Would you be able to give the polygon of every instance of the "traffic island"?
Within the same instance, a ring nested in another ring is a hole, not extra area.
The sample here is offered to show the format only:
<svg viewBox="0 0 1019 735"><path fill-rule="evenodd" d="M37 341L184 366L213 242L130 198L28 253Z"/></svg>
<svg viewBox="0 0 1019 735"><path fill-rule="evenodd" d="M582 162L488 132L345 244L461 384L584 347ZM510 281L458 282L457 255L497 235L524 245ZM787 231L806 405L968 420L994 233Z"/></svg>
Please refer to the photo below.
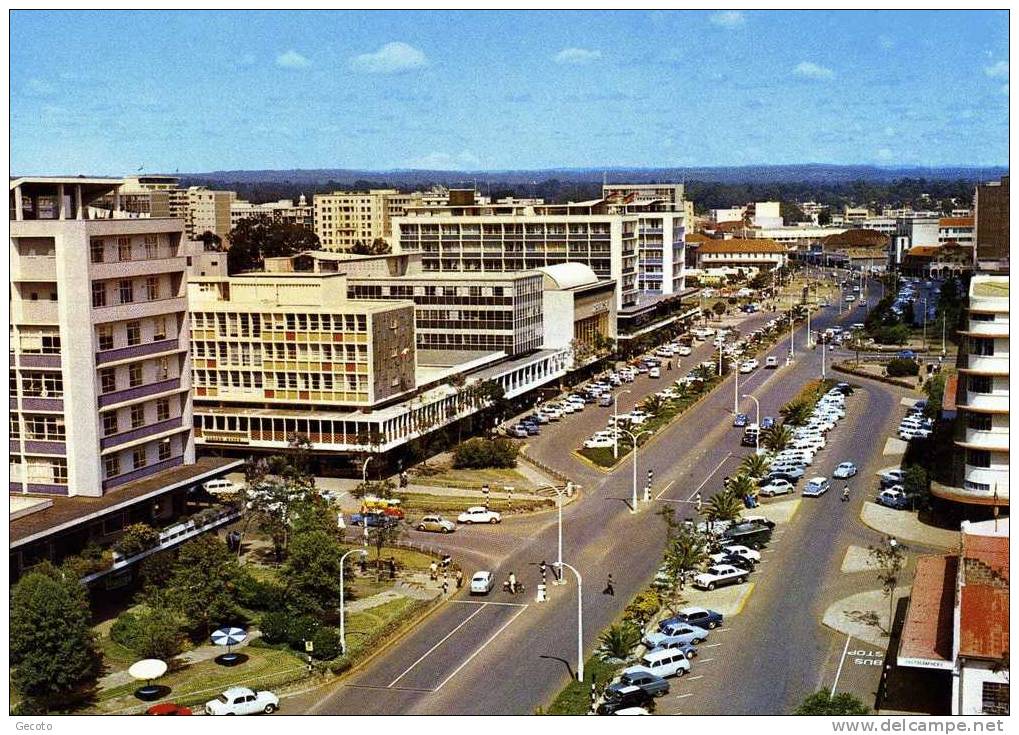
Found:
<svg viewBox="0 0 1019 735"><path fill-rule="evenodd" d="M822 621L826 627L884 649L888 646L889 640L888 630L889 624L889 599L882 590L876 589L859 593L837 600L825 610ZM895 589L895 600L901 600L909 595L911 587L902 586Z"/></svg>

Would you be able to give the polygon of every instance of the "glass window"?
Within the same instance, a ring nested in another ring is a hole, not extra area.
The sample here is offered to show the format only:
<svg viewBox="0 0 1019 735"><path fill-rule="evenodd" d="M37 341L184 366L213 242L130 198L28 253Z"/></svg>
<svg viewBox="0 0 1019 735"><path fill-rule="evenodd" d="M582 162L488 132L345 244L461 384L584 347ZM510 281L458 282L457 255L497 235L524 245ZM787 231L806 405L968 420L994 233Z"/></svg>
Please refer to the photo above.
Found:
<svg viewBox="0 0 1019 735"><path fill-rule="evenodd" d="M92 293L92 305L94 308L99 307L104 307L107 305L106 296L106 290L105 283L99 282L93 282L91 287Z"/></svg>
<svg viewBox="0 0 1019 735"><path fill-rule="evenodd" d="M981 375L969 375L967 379L968 387L969 391L976 393L982 393L987 394L992 393L993 384L991 376Z"/></svg>
<svg viewBox="0 0 1019 735"><path fill-rule="evenodd" d="M972 412L971 412L967 414L967 425L970 429L988 431L992 429L992 415Z"/></svg>
<svg viewBox="0 0 1019 735"><path fill-rule="evenodd" d="M128 261L132 260L132 255L130 239L125 237L118 238L118 257L120 261Z"/></svg>
<svg viewBox="0 0 1019 735"><path fill-rule="evenodd" d="M120 474L120 465L118 456L111 456L104 459L104 468L105 476L108 478L114 477Z"/></svg>
<svg viewBox="0 0 1019 735"><path fill-rule="evenodd" d="M116 376L114 368L105 368L100 370L100 375L101 389L102 393L108 393L116 390Z"/></svg>
<svg viewBox="0 0 1019 735"><path fill-rule="evenodd" d="M158 399L156 404L157 420L162 421L168 420L170 417L170 403L168 398Z"/></svg>
<svg viewBox="0 0 1019 735"><path fill-rule="evenodd" d="M139 469L145 467L147 463L146 451L144 447L137 447L132 452L133 469Z"/></svg>
<svg viewBox="0 0 1019 735"><path fill-rule="evenodd" d="M146 298L150 301L158 300L160 297L160 282L159 277L151 276L146 279Z"/></svg>
<svg viewBox="0 0 1019 735"><path fill-rule="evenodd" d="M109 436L118 432L118 420L116 412L104 413L102 419L104 436Z"/></svg>
<svg viewBox="0 0 1019 735"><path fill-rule="evenodd" d="M145 414L144 405L140 404L131 407L130 412L132 428L139 428L145 425Z"/></svg>
<svg viewBox="0 0 1019 735"><path fill-rule="evenodd" d="M160 442L158 446L158 456L160 461L164 461L170 459L171 455L171 446L169 438L167 438Z"/></svg>
<svg viewBox="0 0 1019 735"><path fill-rule="evenodd" d="M982 713L994 715L1009 715L1009 684L1005 683L986 681L982 683Z"/></svg>
<svg viewBox="0 0 1019 735"><path fill-rule="evenodd" d="M120 303L130 303L134 302L133 284L132 280L121 280L118 285L119 291Z"/></svg>
<svg viewBox="0 0 1019 735"><path fill-rule="evenodd" d="M139 321L131 321L126 323L127 343L128 346L134 346L141 343L141 326Z"/></svg>
<svg viewBox="0 0 1019 735"><path fill-rule="evenodd" d="M153 323L153 340L158 341L165 340L167 336L166 325L166 317L160 316L154 318Z"/></svg>
<svg viewBox="0 0 1019 735"><path fill-rule="evenodd" d="M991 464L990 459L990 452L986 450L978 450L968 449L966 453L966 464L973 467L982 468L989 468Z"/></svg>
<svg viewBox="0 0 1019 735"><path fill-rule="evenodd" d="M140 364L136 363L129 366L129 387L136 387L141 386L143 381L142 374L142 369Z"/></svg>
<svg viewBox="0 0 1019 735"><path fill-rule="evenodd" d="M108 350L113 349L114 345L113 328L109 325L99 325L97 328L98 344L99 350Z"/></svg>
<svg viewBox="0 0 1019 735"><path fill-rule="evenodd" d="M104 262L104 241L101 239L93 239L90 243L90 257L92 263L100 263Z"/></svg>

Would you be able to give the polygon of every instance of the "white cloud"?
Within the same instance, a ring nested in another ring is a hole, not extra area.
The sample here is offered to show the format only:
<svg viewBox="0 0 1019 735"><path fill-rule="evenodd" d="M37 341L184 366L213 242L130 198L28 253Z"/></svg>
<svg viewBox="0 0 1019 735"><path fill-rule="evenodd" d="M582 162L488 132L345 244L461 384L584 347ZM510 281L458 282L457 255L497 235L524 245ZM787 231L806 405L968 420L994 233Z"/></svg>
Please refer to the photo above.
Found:
<svg viewBox="0 0 1019 735"><path fill-rule="evenodd" d="M745 24L746 18L743 12L734 10L717 12L710 16L710 22L716 25L726 28L732 28L739 27Z"/></svg>
<svg viewBox="0 0 1019 735"><path fill-rule="evenodd" d="M793 69L793 73L799 76L812 79L832 79L835 75L832 69L809 61L805 61L800 63Z"/></svg>
<svg viewBox="0 0 1019 735"><path fill-rule="evenodd" d="M392 74L426 66L428 62L424 53L411 45L401 42L391 42L384 45L376 52L363 54L353 57L350 62L352 67L362 72L378 74Z"/></svg>
<svg viewBox="0 0 1019 735"><path fill-rule="evenodd" d="M1007 79L1009 76L1009 65L1007 61L999 61L989 66L985 67L984 70L985 74L989 77L996 78L1003 78Z"/></svg>
<svg viewBox="0 0 1019 735"><path fill-rule="evenodd" d="M292 49L280 54L276 58L276 64L281 67L293 69L306 68L312 65L310 60L295 50Z"/></svg>
<svg viewBox="0 0 1019 735"><path fill-rule="evenodd" d="M479 166L481 162L479 158L471 152L465 150L458 154L452 154L445 152L433 152L425 156L414 159L407 164L407 168L437 170L450 170L461 169Z"/></svg>
<svg viewBox="0 0 1019 735"><path fill-rule="evenodd" d="M49 96L55 93L56 89L53 85L43 80L35 78L32 78L26 83L27 92L33 96Z"/></svg>
<svg viewBox="0 0 1019 735"><path fill-rule="evenodd" d="M570 64L579 65L591 63L601 58L602 55L600 51L574 47L569 47L561 50L551 58L558 64Z"/></svg>

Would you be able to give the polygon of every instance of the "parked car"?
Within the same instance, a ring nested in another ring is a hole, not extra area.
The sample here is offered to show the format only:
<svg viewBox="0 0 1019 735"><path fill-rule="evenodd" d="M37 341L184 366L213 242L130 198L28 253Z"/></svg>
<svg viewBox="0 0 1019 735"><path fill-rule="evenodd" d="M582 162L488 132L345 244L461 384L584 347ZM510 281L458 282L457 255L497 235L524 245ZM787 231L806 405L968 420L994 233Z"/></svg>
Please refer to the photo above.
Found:
<svg viewBox="0 0 1019 735"><path fill-rule="evenodd" d="M225 478L217 478L202 483L202 489L207 493L214 495L238 494L242 489L242 486Z"/></svg>
<svg viewBox="0 0 1019 735"><path fill-rule="evenodd" d="M776 369L778 366L778 361L777 357L773 356L768 356L765 361L765 369Z"/></svg>
<svg viewBox="0 0 1019 735"><path fill-rule="evenodd" d="M501 514L481 506L478 506L469 508L458 516L457 522L467 525L478 523L485 523L496 524L501 522Z"/></svg>
<svg viewBox="0 0 1019 735"><path fill-rule="evenodd" d="M653 674L662 678L674 676L680 677L690 670L691 666L690 661L681 650L664 648L650 651L644 654L638 665L623 670L623 675L634 672L644 672Z"/></svg>
<svg viewBox="0 0 1019 735"><path fill-rule="evenodd" d="M884 488L890 487L902 483L904 475L902 469L895 469L879 473L880 483L881 487Z"/></svg>
<svg viewBox="0 0 1019 735"><path fill-rule="evenodd" d="M661 377L661 369L656 366L649 369L649 378L654 378L656 379Z"/></svg>
<svg viewBox="0 0 1019 735"><path fill-rule="evenodd" d="M680 356L688 356L692 354L692 347L685 345L681 345L678 347L677 354Z"/></svg>
<svg viewBox="0 0 1019 735"><path fill-rule="evenodd" d="M639 687L652 696L662 696L669 693L670 687L669 683L664 679L656 675L645 672L632 672L627 674L625 673L620 677L620 681L609 685L606 689L606 698L612 692L617 692L624 688L634 686Z"/></svg>
<svg viewBox="0 0 1019 735"><path fill-rule="evenodd" d="M422 531L436 532L445 534L455 532L457 524L438 515L429 515L422 518L416 525L417 530Z"/></svg>
<svg viewBox="0 0 1019 735"><path fill-rule="evenodd" d="M706 629L688 624L684 622L672 622L659 627L659 631L647 632L641 641L649 648L664 647L672 647L689 644L696 645L706 639L709 634Z"/></svg>
<svg viewBox="0 0 1019 735"><path fill-rule="evenodd" d="M770 541L772 532L770 528L754 523L748 523L744 522L726 529L722 536L723 540L726 544L736 544L748 547L752 549L760 549Z"/></svg>
<svg viewBox="0 0 1019 735"><path fill-rule="evenodd" d="M613 400L612 396L608 394L604 394L598 398L598 405L602 407L608 407L613 405Z"/></svg>
<svg viewBox="0 0 1019 735"><path fill-rule="evenodd" d="M805 475L805 471L804 466L797 464L786 464L776 465L771 467L769 473L766 477L769 482L775 479L784 479L793 482L797 481Z"/></svg>
<svg viewBox="0 0 1019 735"><path fill-rule="evenodd" d="M855 476L858 471L857 467L851 462L841 462L836 468L833 473L833 477L838 478L847 478Z"/></svg>
<svg viewBox="0 0 1019 735"><path fill-rule="evenodd" d="M700 607L687 607L679 610L676 615L660 622L659 625L659 630L671 623L685 623L692 626L711 630L723 624L724 618L722 614L706 608Z"/></svg>
<svg viewBox="0 0 1019 735"><path fill-rule="evenodd" d="M733 566L748 572L754 571L755 563L744 557L726 553L724 550L709 556L710 562L715 565L726 565Z"/></svg>
<svg viewBox="0 0 1019 735"><path fill-rule="evenodd" d="M810 479L804 488L802 493L804 497L818 497L822 495L830 489L830 481L824 477L818 476Z"/></svg>
<svg viewBox="0 0 1019 735"><path fill-rule="evenodd" d="M877 504L890 508L898 510L904 510L910 507L910 501L899 485L894 487L882 490L878 494L876 500Z"/></svg>
<svg viewBox="0 0 1019 735"><path fill-rule="evenodd" d="M216 698L206 703L205 710L207 715L246 715L260 713L271 714L279 708L279 698L273 693L269 691L260 691L256 692L246 687L233 687L226 690Z"/></svg>
<svg viewBox="0 0 1019 735"><path fill-rule="evenodd" d="M774 497L778 495L791 494L795 489L793 484L787 480L776 478L771 480L759 490L759 494L766 497Z"/></svg>
<svg viewBox="0 0 1019 735"><path fill-rule="evenodd" d="M762 430L768 429L776 425L776 421L775 417L770 416L766 416L762 418L760 425Z"/></svg>
<svg viewBox="0 0 1019 735"><path fill-rule="evenodd" d="M475 573L472 577L470 583L469 591L471 595L487 595L492 589L494 585L494 576L492 572L483 570Z"/></svg>
<svg viewBox="0 0 1019 735"><path fill-rule="evenodd" d="M147 708L145 715L162 716L188 716L193 714L192 709L188 707L171 702L163 702Z"/></svg>
<svg viewBox="0 0 1019 735"><path fill-rule="evenodd" d="M610 437L592 437L584 442L583 447L588 449L599 448L609 448L615 446L615 440Z"/></svg>
<svg viewBox="0 0 1019 735"><path fill-rule="evenodd" d="M608 715L613 714L620 710L636 707L648 707L652 705L654 696L642 688L634 685L628 685L615 690L607 689L603 700L596 710L598 715Z"/></svg>
<svg viewBox="0 0 1019 735"><path fill-rule="evenodd" d="M507 430L508 435L515 438L528 438L528 433L525 427L521 425L510 426Z"/></svg>
<svg viewBox="0 0 1019 735"><path fill-rule="evenodd" d="M743 584L746 580L749 572L730 565L716 565L710 567L704 572L695 576L693 580L693 586L710 591L717 587L732 584Z"/></svg>
<svg viewBox="0 0 1019 735"><path fill-rule="evenodd" d="M740 557L756 564L761 561L761 556L760 552L742 545L729 543L722 546L722 552L732 556Z"/></svg>

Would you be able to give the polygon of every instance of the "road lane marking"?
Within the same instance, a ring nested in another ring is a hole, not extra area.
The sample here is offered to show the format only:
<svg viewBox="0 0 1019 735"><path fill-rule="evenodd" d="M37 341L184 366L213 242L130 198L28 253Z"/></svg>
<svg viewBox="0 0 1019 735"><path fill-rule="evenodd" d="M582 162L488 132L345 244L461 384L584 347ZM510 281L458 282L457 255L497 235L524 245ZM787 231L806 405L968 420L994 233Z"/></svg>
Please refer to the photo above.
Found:
<svg viewBox="0 0 1019 735"><path fill-rule="evenodd" d="M853 636L847 635L845 646L842 655L831 690L830 696L834 696L841 673L852 637Z"/></svg>
<svg viewBox="0 0 1019 735"><path fill-rule="evenodd" d="M674 698L684 698L694 696L693 693L686 693L684 694L678 695Z"/></svg>
<svg viewBox="0 0 1019 735"><path fill-rule="evenodd" d="M389 688L393 687L399 681L461 628L476 616L482 612L486 606L484 602L479 608L454 628L413 663L402 673L388 685Z"/></svg>
<svg viewBox="0 0 1019 735"><path fill-rule="evenodd" d="M486 641L477 649L459 666L432 691L437 692L447 683L461 670L476 656L483 650L525 610L527 605L520 609Z"/></svg>
<svg viewBox="0 0 1019 735"><path fill-rule="evenodd" d="M704 678L703 677L703 675L697 675L699 676L695 676L687 677L687 681L692 681L700 679Z"/></svg>
<svg viewBox="0 0 1019 735"><path fill-rule="evenodd" d="M351 688L372 689L398 691L405 691L427 693L431 693L435 691L433 689L406 687L397 687L376 685L360 684L349 683L344 685Z"/></svg>
<svg viewBox="0 0 1019 735"><path fill-rule="evenodd" d="M728 452L725 456L712 471L709 475L707 475L700 485L688 496L687 501L688 501L695 497L706 484L732 456L732 452Z"/></svg>
<svg viewBox="0 0 1019 735"><path fill-rule="evenodd" d="M704 659L698 659L699 663L703 664L709 662L716 660L713 658L706 658Z"/></svg>
<svg viewBox="0 0 1019 735"><path fill-rule="evenodd" d="M655 496L655 500L657 500L674 484L675 480L670 480L668 484Z"/></svg>
<svg viewBox="0 0 1019 735"><path fill-rule="evenodd" d="M722 645L723 644L718 643L714 643L712 644L705 644L701 647L706 648L718 647Z"/></svg>
<svg viewBox="0 0 1019 735"><path fill-rule="evenodd" d="M508 606L515 607L527 607L527 603L515 603L491 601L481 601L466 599L453 599L447 601L452 603L467 604L471 604L483 606L488 605Z"/></svg>

